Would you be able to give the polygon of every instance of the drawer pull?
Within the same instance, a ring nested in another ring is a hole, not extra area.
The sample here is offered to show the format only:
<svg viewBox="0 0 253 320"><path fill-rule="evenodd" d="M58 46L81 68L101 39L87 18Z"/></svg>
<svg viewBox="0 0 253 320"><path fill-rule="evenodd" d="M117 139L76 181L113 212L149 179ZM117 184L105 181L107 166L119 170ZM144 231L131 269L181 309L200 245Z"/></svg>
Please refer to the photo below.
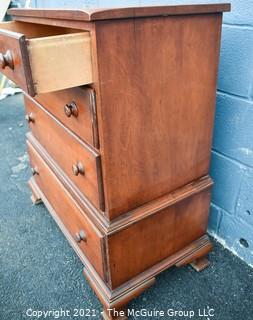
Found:
<svg viewBox="0 0 253 320"><path fill-rule="evenodd" d="M66 116L69 117L71 117L72 114L73 116L76 117L78 116L78 110L77 106L75 102L71 102L70 104L66 104L64 107L64 111Z"/></svg>
<svg viewBox="0 0 253 320"><path fill-rule="evenodd" d="M29 113L31 114L26 114L25 118L28 123L30 123L30 122L34 123L35 121L33 113Z"/></svg>
<svg viewBox="0 0 253 320"><path fill-rule="evenodd" d="M73 175L78 176L79 174L84 175L84 173L85 173L83 164L80 162L78 162L72 166L72 171Z"/></svg>
<svg viewBox="0 0 253 320"><path fill-rule="evenodd" d="M7 50L5 54L1 53L0 54L0 67L3 69L5 69L5 67L10 67L8 68L14 69L14 66L12 54L10 50Z"/></svg>
<svg viewBox="0 0 253 320"><path fill-rule="evenodd" d="M31 171L33 176L34 176L39 174L38 169L37 167L31 167Z"/></svg>
<svg viewBox="0 0 253 320"><path fill-rule="evenodd" d="M79 232L75 234L75 238L78 243L80 243L82 241L87 242L87 236L84 230L80 230Z"/></svg>

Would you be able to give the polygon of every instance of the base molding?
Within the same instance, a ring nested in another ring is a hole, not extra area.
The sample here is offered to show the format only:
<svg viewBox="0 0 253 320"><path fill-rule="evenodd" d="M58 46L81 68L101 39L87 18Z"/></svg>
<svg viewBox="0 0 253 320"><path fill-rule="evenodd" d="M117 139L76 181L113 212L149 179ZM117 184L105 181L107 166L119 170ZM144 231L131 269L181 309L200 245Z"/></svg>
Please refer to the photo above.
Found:
<svg viewBox="0 0 253 320"><path fill-rule="evenodd" d="M191 263L194 267L198 261L199 269L194 268L199 271L203 270L209 264L204 264L204 261L208 261L206 257L208 253L212 250L212 245L207 235L204 235L183 249L145 271L126 283L115 289L111 289L105 284L94 270L89 264L85 265L83 272L86 278L103 305L105 309L113 309L120 310L126 307L130 301L138 296L144 291L150 287L155 283L155 277L160 273L173 266L181 267ZM105 320L114 318L110 318L104 311L103 316ZM202 264L203 268L200 268Z"/></svg>
<svg viewBox="0 0 253 320"><path fill-rule="evenodd" d="M28 182L28 187L29 185L32 194L31 197L32 203L35 205L42 203L42 198L41 200L40 192L38 187L34 181L35 180L31 179Z"/></svg>

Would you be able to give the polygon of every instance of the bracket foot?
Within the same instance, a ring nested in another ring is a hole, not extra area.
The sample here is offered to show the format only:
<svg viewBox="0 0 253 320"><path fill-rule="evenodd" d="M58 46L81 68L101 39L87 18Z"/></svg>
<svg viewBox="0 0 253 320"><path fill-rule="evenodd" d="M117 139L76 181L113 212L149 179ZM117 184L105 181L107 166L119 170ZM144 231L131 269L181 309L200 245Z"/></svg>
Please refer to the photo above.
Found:
<svg viewBox="0 0 253 320"><path fill-rule="evenodd" d="M203 256L205 257L202 257L198 259L197 259L191 263L189 264L198 272L199 272L203 270L209 266L210 264L209 260L208 260L207 256Z"/></svg>

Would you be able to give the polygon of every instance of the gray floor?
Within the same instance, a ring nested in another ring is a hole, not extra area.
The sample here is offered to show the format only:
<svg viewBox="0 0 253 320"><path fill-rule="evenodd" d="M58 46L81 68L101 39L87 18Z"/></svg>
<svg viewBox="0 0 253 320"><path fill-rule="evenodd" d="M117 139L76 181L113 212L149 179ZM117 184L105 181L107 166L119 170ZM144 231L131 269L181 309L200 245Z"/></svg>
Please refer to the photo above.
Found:
<svg viewBox="0 0 253 320"><path fill-rule="evenodd" d="M25 315L28 309L44 311L51 310L60 310L69 311L70 316L60 317L60 319L99 319L100 303L84 279L82 273L82 265L77 258L43 205L32 206L27 181L30 174L25 145L25 134L27 128L24 122L24 116L22 95L13 96L0 102L0 270L0 320L39 319L35 317ZM215 309L214 316L209 319L234 320L253 320L253 270L218 244L215 244L214 252L210 255L211 265L208 269L199 274L189 267L178 269L174 268L167 271L158 277L155 285L130 304L129 308L167 311L167 309L195 311L195 315L192 319L207 319L207 317L202 318L196 315L198 310L209 307ZM97 315L93 317L74 316L74 308L79 309L94 309ZM185 316L165 316L159 318L170 319L191 319ZM129 319L159 319L154 316L139 317L135 316ZM40 319L57 319L57 313L50 315Z"/></svg>

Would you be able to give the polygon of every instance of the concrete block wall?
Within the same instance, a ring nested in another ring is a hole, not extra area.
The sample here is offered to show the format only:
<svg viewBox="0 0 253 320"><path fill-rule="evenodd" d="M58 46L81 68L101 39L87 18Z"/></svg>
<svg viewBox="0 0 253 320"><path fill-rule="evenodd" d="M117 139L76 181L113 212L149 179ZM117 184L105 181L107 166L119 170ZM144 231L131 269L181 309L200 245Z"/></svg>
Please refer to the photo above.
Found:
<svg viewBox="0 0 253 320"><path fill-rule="evenodd" d="M218 84L216 114L212 153L211 174L215 182L213 190L209 226L209 232L219 239L223 244L253 267L253 0L232 0L232 12L224 15L224 21L222 33L221 53Z"/></svg>
<svg viewBox="0 0 253 320"><path fill-rule="evenodd" d="M72 0L68 1L50 0L33 0L33 6L42 7L87 7L98 6L102 7L115 6L130 6L146 4L150 5L186 2L195 3L232 2L232 12L224 14L221 51L217 97L217 108L213 141L211 169L211 175L216 183L213 189L212 202L210 211L209 232L233 252L253 266L253 0L181 0L138 1L134 0Z"/></svg>

